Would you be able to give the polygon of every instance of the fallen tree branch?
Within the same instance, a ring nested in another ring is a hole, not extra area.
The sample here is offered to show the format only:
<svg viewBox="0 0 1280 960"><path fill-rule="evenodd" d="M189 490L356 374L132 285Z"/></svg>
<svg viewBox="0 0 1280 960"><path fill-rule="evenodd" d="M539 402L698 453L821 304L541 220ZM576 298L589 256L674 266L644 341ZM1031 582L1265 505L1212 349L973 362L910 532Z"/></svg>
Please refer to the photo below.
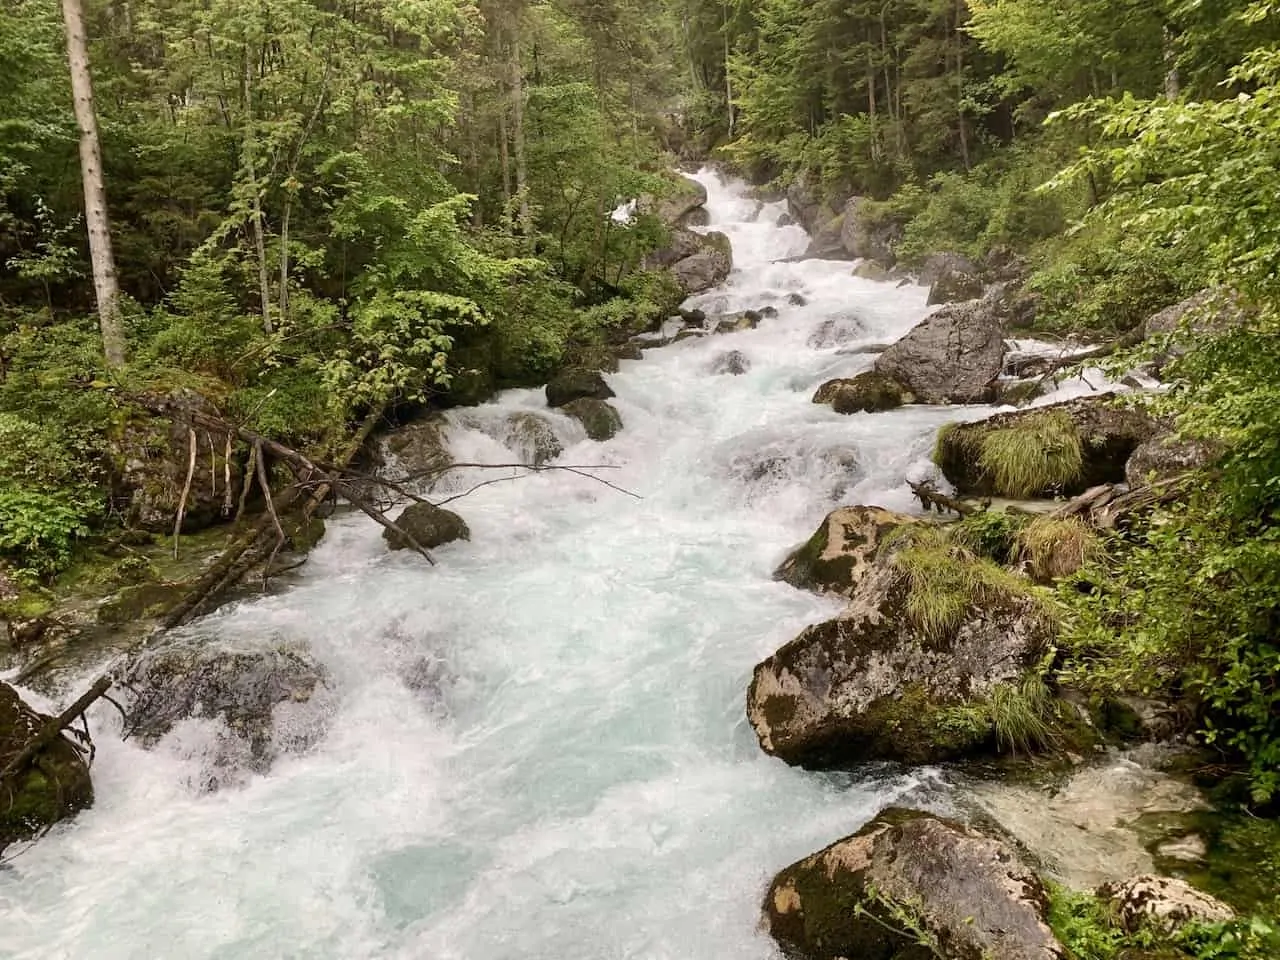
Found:
<svg viewBox="0 0 1280 960"><path fill-rule="evenodd" d="M105 694L112 684L110 678L104 676L99 678L94 684L71 705L55 717L47 721L0 772L0 782L13 778L22 773L38 754L42 750L58 738L62 731L69 726L88 709L90 705Z"/></svg>
<svg viewBox="0 0 1280 960"><path fill-rule="evenodd" d="M927 483L908 483L913 492L926 510L935 510L940 513L953 512L962 517L966 517L979 513L986 512L990 506L990 500L978 505L967 503L940 493Z"/></svg>

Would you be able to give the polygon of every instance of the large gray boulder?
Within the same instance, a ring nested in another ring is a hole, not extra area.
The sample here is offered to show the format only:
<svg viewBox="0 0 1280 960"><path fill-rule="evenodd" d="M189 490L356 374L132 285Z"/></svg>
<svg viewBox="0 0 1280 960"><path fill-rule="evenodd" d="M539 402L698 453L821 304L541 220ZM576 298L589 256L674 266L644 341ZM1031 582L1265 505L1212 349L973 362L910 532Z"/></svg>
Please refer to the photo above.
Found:
<svg viewBox="0 0 1280 960"><path fill-rule="evenodd" d="M41 750L13 776L0 779L0 853L11 843L33 839L58 822L70 817L93 802L93 788L85 755L67 736L58 736ZM32 709L11 686L0 682L0 770L6 769L51 718Z"/></svg>
<svg viewBox="0 0 1280 960"><path fill-rule="evenodd" d="M804 255L807 258L833 260L849 260L854 258L845 247L844 240L846 216L842 213L821 220L812 231L811 241Z"/></svg>
<svg viewBox="0 0 1280 960"><path fill-rule="evenodd" d="M562 407L575 400L585 398L607 400L617 396L599 372L584 368L569 368L559 372L546 386L546 395L548 406L555 408Z"/></svg>
<svg viewBox="0 0 1280 960"><path fill-rule="evenodd" d="M639 206L640 212L651 212L669 226L696 225L697 211L703 211L708 200L707 188L700 183L684 176L670 183L667 193L659 199L643 198Z"/></svg>
<svg viewBox="0 0 1280 960"><path fill-rule="evenodd" d="M993 383L1001 373L1006 348L1002 325L990 302L985 299L946 306L934 313L881 355L876 362L876 371L901 383L919 402L934 404L987 402L993 397Z"/></svg>
<svg viewBox="0 0 1280 960"><path fill-rule="evenodd" d="M1066 960L1067 952L1046 923L1050 897L1041 881L1007 844L956 823L919 811L889 809L858 832L783 870L773 881L762 909L767 930L789 955L806 960L1045 960Z"/></svg>
<svg viewBox="0 0 1280 960"><path fill-rule="evenodd" d="M902 225L896 220L884 217L875 210L874 202L867 198L855 197L847 201L842 211L841 242L846 254L852 258L872 261L890 269L897 263L896 247L902 235Z"/></svg>
<svg viewBox="0 0 1280 960"><path fill-rule="evenodd" d="M410 536L421 547L431 549L459 540L470 540L470 532L465 522L458 514L427 503L412 503L394 521L395 525ZM383 537L391 551L412 549L412 544L398 533L390 529L384 529Z"/></svg>
<svg viewBox="0 0 1280 960"><path fill-rule="evenodd" d="M1142 408L1121 405L1115 395L1107 394L1049 406L1000 414L976 423L951 425L940 432L934 455L945 476L963 495L1023 497L1074 496L1103 483L1124 483L1129 459L1144 443L1162 431L1162 426Z"/></svg>
<svg viewBox="0 0 1280 960"><path fill-rule="evenodd" d="M958 254L939 254L929 258L920 279L930 275L931 288L928 300L929 306L962 302L982 298L984 291L984 284L977 264Z"/></svg>
<svg viewBox="0 0 1280 960"><path fill-rule="evenodd" d="M1143 332L1147 338L1166 337L1191 337L1219 335L1227 332L1243 323L1247 316L1238 297L1225 288L1213 287L1204 290L1151 316L1145 321Z"/></svg>
<svg viewBox="0 0 1280 960"><path fill-rule="evenodd" d="M154 746L185 720L205 720L221 724L216 745L204 774L204 787L212 789L236 779L241 771L265 772L280 755L308 750L324 733L331 707L327 673L303 646L272 640L237 643L205 637L182 637L143 650L127 667L120 685L126 693L126 731L146 746Z"/></svg>
<svg viewBox="0 0 1280 960"><path fill-rule="evenodd" d="M715 288L727 280L733 269L733 260L731 242L727 236L717 231L698 235L701 239L697 251L675 262L670 268L675 281L686 296L693 296Z"/></svg>
<svg viewBox="0 0 1280 960"><path fill-rule="evenodd" d="M1203 469L1221 455L1222 449L1209 441L1183 438L1171 433L1161 433L1141 444L1133 453L1125 465L1125 480L1132 488L1168 479Z"/></svg>
<svg viewBox="0 0 1280 960"><path fill-rule="evenodd" d="M823 198L821 189L809 183L802 175L789 185L786 192L788 213L796 223L812 234L817 228L839 212L839 208L830 206Z"/></svg>
<svg viewBox="0 0 1280 960"><path fill-rule="evenodd" d="M227 459L228 433L199 426L191 428L184 414L197 413L216 415L218 411L207 398L183 387L158 400L174 413L169 419L142 414L126 423L119 443L122 465L113 485L118 499L127 501L126 516L130 524L152 532L172 532L178 513L190 463L191 429L195 433L196 458L183 514L182 531L188 533L197 532L230 517L239 498L243 470L233 437L231 459ZM227 482L228 470L230 477L230 494Z"/></svg>
<svg viewBox="0 0 1280 960"><path fill-rule="evenodd" d="M840 616L809 628L755 668L746 710L763 750L792 764L820 768L881 759L925 764L982 752L994 745L996 731L989 705L999 689L1019 684L1043 654L1051 637L1049 622L1031 593L1010 574L945 543L929 525L918 524L901 533L894 516L874 507L837 511L779 572L781 578L850 597L850 605Z"/></svg>
<svg viewBox="0 0 1280 960"><path fill-rule="evenodd" d="M405 473L423 482L429 487L434 480L444 474L454 464L454 459L448 448L445 436L447 421L440 414L431 414L398 427L386 436L384 443L387 451L394 459L397 467Z"/></svg>

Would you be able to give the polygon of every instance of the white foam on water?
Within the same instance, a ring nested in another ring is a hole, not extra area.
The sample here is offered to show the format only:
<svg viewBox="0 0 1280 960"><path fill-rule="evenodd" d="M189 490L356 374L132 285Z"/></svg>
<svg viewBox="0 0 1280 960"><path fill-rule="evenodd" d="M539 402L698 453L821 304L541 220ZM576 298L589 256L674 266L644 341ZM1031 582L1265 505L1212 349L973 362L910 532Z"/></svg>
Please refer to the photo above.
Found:
<svg viewBox="0 0 1280 960"><path fill-rule="evenodd" d="M470 525L473 540L440 548L437 567L385 548L379 528L358 514L339 516L289 591L228 607L198 627L219 639L274 637L305 642L333 676L335 710L321 743L236 787L205 794L196 782L203 751L216 750L217 724L190 723L151 752L124 740L109 707L95 708L97 804L0 867L1 956L8 958L321 958L766 960L778 954L758 925L760 899L776 870L861 826L882 807L932 779L928 771L818 776L763 756L743 715L753 665L838 606L771 580L775 566L839 502L913 508L907 480L927 477L934 432L948 420L980 418L991 410L912 407L886 414L841 417L809 401L821 381L870 369L874 357L849 350L898 339L926 314L926 289L857 279L846 262L791 261L808 243L801 229L776 225L783 208L750 199L743 185L703 172L713 225L734 241L736 269L725 285L690 304L713 312L776 307L756 330L683 342L650 352L609 378L626 428L607 444L587 442L577 424L546 409L539 391L510 391L483 408L451 413L448 440L467 461L521 463L506 424L512 412L548 414L565 450L556 463L610 466L598 473L640 500L570 473L548 472L482 488L454 505ZM751 366L741 377L711 374L717 355L740 350ZM404 679L426 661L433 682L416 690ZM451 477L449 492L493 474Z"/></svg>

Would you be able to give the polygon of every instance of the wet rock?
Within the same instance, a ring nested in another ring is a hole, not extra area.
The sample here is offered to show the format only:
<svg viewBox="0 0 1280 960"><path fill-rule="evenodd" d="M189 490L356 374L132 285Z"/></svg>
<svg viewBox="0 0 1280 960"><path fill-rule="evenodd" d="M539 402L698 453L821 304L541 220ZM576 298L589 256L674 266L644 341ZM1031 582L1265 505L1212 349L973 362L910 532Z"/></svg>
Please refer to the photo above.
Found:
<svg viewBox="0 0 1280 960"><path fill-rule="evenodd" d="M233 644L206 637L177 639L143 650L128 666L121 686L126 692L126 730L148 747L171 734L185 720L215 721L222 725L204 785L211 789L234 779L240 769L265 772L279 755L301 752L311 747L323 734L330 708L327 673L303 647L283 642Z"/></svg>
<svg viewBox="0 0 1280 960"><path fill-rule="evenodd" d="M740 351L730 351L716 357L711 366L711 373L715 375L727 375L738 376L746 374L750 369L751 365L749 359Z"/></svg>
<svg viewBox="0 0 1280 960"><path fill-rule="evenodd" d="M1005 406L1022 406L1045 395L1045 384L1040 378L1033 379L1021 379L997 380L993 386L993 402L998 405Z"/></svg>
<svg viewBox="0 0 1280 960"><path fill-rule="evenodd" d="M925 258L914 272L919 284L933 286L948 276L979 277L983 271L969 258L956 252L942 252L932 254Z"/></svg>
<svg viewBox="0 0 1280 960"><path fill-rule="evenodd" d="M861 319L855 316L826 319L816 328L806 341L808 347L815 350L841 346L859 338L864 333L864 325Z"/></svg>
<svg viewBox="0 0 1280 960"><path fill-rule="evenodd" d="M865 198L854 197L847 202L843 209L842 245L850 258L872 261L892 270L897 261L895 249L902 236L902 222L879 211L872 200Z"/></svg>
<svg viewBox="0 0 1280 960"><path fill-rule="evenodd" d="M0 795L0 853L11 843L33 839L55 824L72 816L93 803L93 789L88 766L83 755L67 736L59 736L46 747L19 773L3 782ZM0 682L0 769L7 767L50 718L32 709L11 686Z"/></svg>
<svg viewBox="0 0 1280 960"><path fill-rule="evenodd" d="M668 226L684 225L690 223L690 218L705 208L708 198L707 188L700 183L689 178L681 177L672 182L666 196L656 202L649 198L642 198L639 208L642 213L651 211Z"/></svg>
<svg viewBox="0 0 1280 960"><path fill-rule="evenodd" d="M747 714L763 749L789 763L816 768L880 759L927 763L985 751L994 741L994 726L986 706L999 687L1020 682L1046 649L1051 631L1041 608L1025 589L977 561L938 544L918 549L947 552L927 554L934 580L918 583L897 560L912 538L898 534L886 544L888 517L870 512L852 523L834 548L831 522L839 527L850 520L834 519L803 549L794 576L823 584L840 583L839 591L851 597L850 606L837 618L815 625L756 667L748 696ZM945 594L949 615L936 621L924 614L939 598ZM803 574L806 556L818 573Z"/></svg>
<svg viewBox="0 0 1280 960"><path fill-rule="evenodd" d="M425 549L430 549L460 540L470 540L470 532L464 520L457 514L428 503L414 503L407 507L393 522ZM412 544L391 529L384 529L383 537L392 551L412 549Z"/></svg>
<svg viewBox="0 0 1280 960"><path fill-rule="evenodd" d="M1125 481L1135 487L1179 476L1186 473L1204 469L1221 454L1220 448L1208 441L1179 438L1171 434L1154 436L1140 445L1133 453L1125 467Z"/></svg>
<svg viewBox="0 0 1280 960"><path fill-rule="evenodd" d="M764 318L764 312L749 310L738 313L726 315L718 319L713 330L718 334L728 334L756 329Z"/></svg>
<svg viewBox="0 0 1280 960"><path fill-rule="evenodd" d="M789 955L809 960L921 960L938 955L957 960L1065 960L1067 954L1046 923L1050 897L1041 882L1006 844L955 823L922 812L890 809L885 811L859 832L783 870L773 881L764 904L764 921L770 933ZM941 946L942 955L919 945L920 934Z"/></svg>
<svg viewBox="0 0 1280 960"><path fill-rule="evenodd" d="M914 397L896 381L875 371L869 371L854 378L835 391L832 403L834 412L845 415L881 412L895 409L913 401Z"/></svg>
<svg viewBox="0 0 1280 960"><path fill-rule="evenodd" d="M1002 371L1005 346L1002 326L986 299L942 307L879 357L876 363L876 371L899 382L921 402L933 404L988 402L992 396L992 384Z"/></svg>
<svg viewBox="0 0 1280 960"><path fill-rule="evenodd" d="M731 242L727 236L719 232L697 233L688 230L678 229L672 232L672 240L668 247L649 256L645 262L646 269L667 268L686 297L705 292L724 282L732 272L733 262Z"/></svg>
<svg viewBox="0 0 1280 960"><path fill-rule="evenodd" d="M790 306L799 307L807 306L808 302L804 296L798 293L793 292L787 296L787 301Z"/></svg>
<svg viewBox="0 0 1280 960"><path fill-rule="evenodd" d="M542 466L563 454L563 445L552 424L547 418L531 412L519 412L507 417L504 427L503 443L521 454L522 461L531 466ZM591 397L578 399L595 400ZM569 404L563 406L567 412Z"/></svg>
<svg viewBox="0 0 1280 960"><path fill-rule="evenodd" d="M587 398L606 400L613 398L615 394L599 372L580 368L569 368L558 373L546 386L547 405L556 409L578 399Z"/></svg>
<svg viewBox="0 0 1280 960"><path fill-rule="evenodd" d="M1159 424L1142 409L1117 405L1115 395L1106 394L1028 410L1005 413L977 423L952 425L940 432L937 445L937 461L948 481L963 495L1033 497L1042 496L1073 496L1099 484L1125 482L1127 462L1137 449L1160 430Z"/></svg>
<svg viewBox="0 0 1280 960"><path fill-rule="evenodd" d="M875 507L856 506L842 508L829 514L809 541L792 553L775 572L775 578L798 588L820 593L830 593L850 597L870 570L881 548L892 533L904 525L917 523L919 519Z"/></svg>
<svg viewBox="0 0 1280 960"><path fill-rule="evenodd" d="M891 345L887 344L864 344L842 348L836 351L838 356L851 356L878 355L888 350Z"/></svg>
<svg viewBox="0 0 1280 960"><path fill-rule="evenodd" d="M581 398L565 405L562 410L579 421L586 431L589 439L598 442L602 442L612 439L623 427L623 422L620 414L613 406L602 400L591 398Z"/></svg>
<svg viewBox="0 0 1280 960"><path fill-rule="evenodd" d="M800 176L787 188L786 197L788 212L795 222L811 233L825 220L835 214L837 210L826 203L819 187L811 185L805 177Z"/></svg>
<svg viewBox="0 0 1280 960"><path fill-rule="evenodd" d="M1194 337L1219 335L1230 331L1245 322L1247 315L1238 298L1225 288L1216 287L1206 289L1187 299L1158 312L1146 320L1143 331L1147 338L1164 337ZM1182 348L1174 344L1173 353L1181 352Z"/></svg>
<svg viewBox="0 0 1280 960"><path fill-rule="evenodd" d="M173 531L190 462L190 432L180 415L171 420L142 416L127 423L119 443L123 466L113 484L116 498L128 501L127 522L152 532ZM197 532L225 519L238 501L243 469L237 453L233 452L229 463L226 458L228 434L196 426L196 450L195 467L183 517L182 532ZM188 389L178 389L165 397L163 401L178 411L218 414L211 401ZM231 479L231 496L228 502L226 476L229 467Z"/></svg>
<svg viewBox="0 0 1280 960"><path fill-rule="evenodd" d="M927 305L937 305L955 303L979 299L983 296L984 286L975 264L958 255L939 255L938 262L933 264L934 276Z"/></svg>
<svg viewBox="0 0 1280 960"><path fill-rule="evenodd" d="M844 246L843 239L845 224L845 218L842 213L832 217L823 219L816 227L804 256L810 259L837 260L847 260L852 258Z"/></svg>
<svg viewBox="0 0 1280 960"><path fill-rule="evenodd" d="M854 266L851 275L856 278L878 282L887 282L893 278L890 270L881 264L871 260L863 260Z"/></svg>
<svg viewBox="0 0 1280 960"><path fill-rule="evenodd" d="M1160 934L1169 935L1191 923L1222 923L1235 919L1235 913L1229 906L1180 879L1150 875L1146 875L1119 882L1106 884L1098 890L1098 896L1110 903L1120 924L1127 932L1135 933L1144 928L1150 928Z"/></svg>
<svg viewBox="0 0 1280 960"><path fill-rule="evenodd" d="M796 220L792 217L790 213L784 213L779 216L776 222L776 226L780 228L790 227L796 225Z"/></svg>
<svg viewBox="0 0 1280 960"><path fill-rule="evenodd" d="M433 414L398 427L385 437L386 450L393 456L400 471L416 478L422 478L428 489L433 479L441 475L455 462L448 448L446 437L447 421L441 416Z"/></svg>
<svg viewBox="0 0 1280 960"><path fill-rule="evenodd" d="M1042 783L978 780L966 785L965 794L987 820L992 821L1025 848L1046 876L1075 889L1089 889L1157 869L1149 849L1146 824L1153 818L1165 818L1208 809L1207 799L1190 783L1123 757L1078 768L1064 779Z"/></svg>

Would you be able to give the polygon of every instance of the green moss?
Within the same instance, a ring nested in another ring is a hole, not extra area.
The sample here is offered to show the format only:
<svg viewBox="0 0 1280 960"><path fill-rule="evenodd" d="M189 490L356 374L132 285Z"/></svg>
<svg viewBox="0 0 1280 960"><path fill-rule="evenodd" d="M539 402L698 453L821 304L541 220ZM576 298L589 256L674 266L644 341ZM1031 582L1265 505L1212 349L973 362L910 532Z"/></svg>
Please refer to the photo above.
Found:
<svg viewBox="0 0 1280 960"><path fill-rule="evenodd" d="M54 609L55 603L53 596L49 591L38 588L22 589L16 598L0 603L0 619L15 621L23 621L34 620L47 615Z"/></svg>
<svg viewBox="0 0 1280 960"><path fill-rule="evenodd" d="M984 715L981 704L940 704L921 684L910 684L904 688L898 698L884 698L871 705L864 713L860 721L874 738L888 740L893 748L874 752L875 756L894 756L908 763L927 763L941 761L980 750L990 742L994 732L990 720Z"/></svg>

